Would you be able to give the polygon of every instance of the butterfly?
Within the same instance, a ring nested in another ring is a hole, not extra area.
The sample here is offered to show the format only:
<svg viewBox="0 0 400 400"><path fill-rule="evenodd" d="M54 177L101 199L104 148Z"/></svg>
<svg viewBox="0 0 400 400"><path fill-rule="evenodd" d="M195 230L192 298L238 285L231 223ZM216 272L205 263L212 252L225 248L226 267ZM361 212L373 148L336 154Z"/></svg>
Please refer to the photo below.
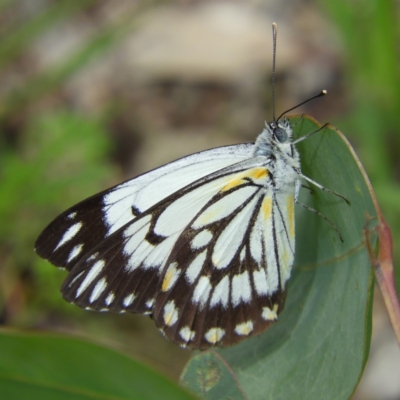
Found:
<svg viewBox="0 0 400 400"><path fill-rule="evenodd" d="M230 346L264 331L276 321L284 306L287 282L290 276L295 254L295 217L294 208L303 179L319 188L330 191L302 174L299 155L294 145L317 131L312 132L294 141L292 127L284 114L268 123L255 142L214 148L187 156L143 174L82 201L57 217L42 233L36 241L35 250L39 256L68 271L68 275L61 288L65 300L87 309L101 311L132 312L151 316L166 337L183 347L205 349L215 346ZM275 66L276 24L274 27L274 62ZM307 101L325 94L325 90Z"/></svg>

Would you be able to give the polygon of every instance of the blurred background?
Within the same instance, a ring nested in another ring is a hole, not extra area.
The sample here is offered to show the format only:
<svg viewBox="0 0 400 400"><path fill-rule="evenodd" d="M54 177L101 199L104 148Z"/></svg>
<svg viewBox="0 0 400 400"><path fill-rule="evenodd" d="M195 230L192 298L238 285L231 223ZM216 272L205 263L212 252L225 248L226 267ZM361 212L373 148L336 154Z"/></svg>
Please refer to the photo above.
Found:
<svg viewBox="0 0 400 400"><path fill-rule="evenodd" d="M150 364L176 380L191 353L165 341L148 318L134 315L97 314L82 310L63 301L58 289L66 275L35 255L32 247L37 236L52 219L71 205L101 190L186 154L221 145L254 140L263 128L264 121L272 118L271 97L272 21L279 25L277 59L276 106L278 114L326 88L329 95L300 109L322 122L330 122L344 132L356 150L369 175L386 219L393 231L395 260L400 260L400 186L400 45L400 2L392 0L253 0L241 1L173 0L169 1L131 0L0 0L0 324L10 328L69 333L107 344ZM365 373L354 399L400 399L400 353L379 295L376 289L372 347ZM400 288L400 273L396 280Z"/></svg>

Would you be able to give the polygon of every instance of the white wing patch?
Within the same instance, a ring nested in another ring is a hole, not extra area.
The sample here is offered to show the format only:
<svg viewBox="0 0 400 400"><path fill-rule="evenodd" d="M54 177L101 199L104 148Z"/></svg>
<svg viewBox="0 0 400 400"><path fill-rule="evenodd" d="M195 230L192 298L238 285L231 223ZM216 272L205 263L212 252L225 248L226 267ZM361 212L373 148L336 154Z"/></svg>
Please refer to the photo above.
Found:
<svg viewBox="0 0 400 400"><path fill-rule="evenodd" d="M208 330L205 335L205 338L209 343L214 344L218 343L225 335L225 330L221 328L216 327Z"/></svg>
<svg viewBox="0 0 400 400"><path fill-rule="evenodd" d="M256 204L259 200L259 196L255 196L243 209L239 211L235 217L230 222L218 238L213 251L212 258L213 265L218 269L222 269L228 267L238 250L240 245L243 241L244 236L248 230L250 218L252 217Z"/></svg>
<svg viewBox="0 0 400 400"><path fill-rule="evenodd" d="M207 203L213 195L217 192L225 178L222 178L206 183L191 191L176 200L164 210L158 219L154 229L156 234L164 236L168 236L179 231L180 232L187 227L190 222L196 215Z"/></svg>
<svg viewBox="0 0 400 400"><path fill-rule="evenodd" d="M209 230L205 229L200 232L192 239L191 246L193 250L201 249L209 244L213 237L212 233Z"/></svg>
<svg viewBox="0 0 400 400"><path fill-rule="evenodd" d="M82 251L83 249L83 244L77 244L79 245L75 245L72 250L68 256L67 262L69 262L76 258Z"/></svg>
<svg viewBox="0 0 400 400"><path fill-rule="evenodd" d="M102 271L105 266L105 261L103 260L99 260L93 265L85 277L81 284L77 290L76 295L76 297L79 297L85 290L96 278Z"/></svg>
<svg viewBox="0 0 400 400"><path fill-rule="evenodd" d="M203 212L199 216L192 225L192 229L199 229L210 224L222 219L230 215L238 208L260 188L252 186L247 186L231 193L225 196L220 200L217 201L210 206Z"/></svg>
<svg viewBox="0 0 400 400"><path fill-rule="evenodd" d="M66 232L65 232L60 241L54 250L54 251L69 241L73 239L82 227L84 225L80 222L73 224Z"/></svg>
<svg viewBox="0 0 400 400"><path fill-rule="evenodd" d="M142 222L142 219L136 221L124 232L124 236L130 238L126 241L123 252L124 251L125 255L130 256L135 252L144 240L146 235L149 231L150 224L150 220L151 216L146 216L143 220L147 220ZM136 231L133 234L132 231Z"/></svg>
<svg viewBox="0 0 400 400"><path fill-rule="evenodd" d="M115 298L115 294L112 292L110 292L106 298L105 301L106 305L109 306L112 304Z"/></svg>
<svg viewBox="0 0 400 400"><path fill-rule="evenodd" d="M269 321L273 321L278 319L277 313L278 309L277 305L274 305L273 309L272 309L268 307L264 307L262 313L262 318L265 320Z"/></svg>
<svg viewBox="0 0 400 400"><path fill-rule="evenodd" d="M239 335L248 335L253 331L254 327L253 322L251 321L246 321L246 322L239 324L235 327L235 332Z"/></svg>
<svg viewBox="0 0 400 400"><path fill-rule="evenodd" d="M182 271L177 268L178 264L175 262L170 264L166 272L162 285L161 289L164 293L165 292L171 289L174 285L179 277Z"/></svg>
<svg viewBox="0 0 400 400"><path fill-rule="evenodd" d="M229 299L230 287L230 280L228 276L224 276L221 280L216 286L213 293L211 298L210 305L211 308L216 306L220 303L223 308L227 308Z"/></svg>
<svg viewBox="0 0 400 400"><path fill-rule="evenodd" d="M144 260L143 268L157 268L159 269L164 266L171 251L174 246L179 235L179 232L165 239L152 250Z"/></svg>
<svg viewBox="0 0 400 400"><path fill-rule="evenodd" d="M133 217L130 211L133 204L132 194L141 189L140 186L135 187L131 182L127 182L121 185L120 185L113 191L104 196L103 202L104 204L103 212L105 221L109 228L107 235L107 237L124 225L127 221L127 215Z"/></svg>
<svg viewBox="0 0 400 400"><path fill-rule="evenodd" d="M123 306L125 307L129 307L133 302L135 300L136 296L134 293L132 293L130 294L124 298L123 302Z"/></svg>
<svg viewBox="0 0 400 400"><path fill-rule="evenodd" d="M205 305L208 300L210 292L212 288L212 286L209 277L205 276L201 276L197 283L193 293L192 300L195 303L199 303L200 309L205 306Z"/></svg>
<svg viewBox="0 0 400 400"><path fill-rule="evenodd" d="M130 255L129 260L126 265L125 268L126 272L132 272L136 269L140 267L144 261L151 253L155 248L155 246L149 243L145 240L143 240L139 245Z"/></svg>
<svg viewBox="0 0 400 400"><path fill-rule="evenodd" d="M185 342L188 342L194 339L195 335L195 331L192 331L189 326L184 326L179 332L180 335Z"/></svg>
<svg viewBox="0 0 400 400"><path fill-rule="evenodd" d="M267 278L265 269L264 268L260 268L260 270L254 271L253 274L253 280L257 294L260 295L268 295L270 294L270 290L269 290Z"/></svg>
<svg viewBox="0 0 400 400"><path fill-rule="evenodd" d="M164 321L167 326L172 326L177 322L179 310L176 308L175 303L174 301L169 301L164 307Z"/></svg>
<svg viewBox="0 0 400 400"><path fill-rule="evenodd" d="M196 257L187 268L185 274L185 276L189 284L193 284L197 279L204 265L204 263L206 259L207 254L207 250L204 250L204 251L196 256Z"/></svg>
<svg viewBox="0 0 400 400"><path fill-rule="evenodd" d="M105 278L101 278L96 284L92 292L90 297L89 302L92 303L99 298L102 293L103 293L107 286L107 282Z"/></svg>
<svg viewBox="0 0 400 400"><path fill-rule="evenodd" d="M249 271L245 271L241 274L235 275L232 280L232 304L235 306L239 304L240 302L244 302L249 303L252 297L252 293L249 275Z"/></svg>

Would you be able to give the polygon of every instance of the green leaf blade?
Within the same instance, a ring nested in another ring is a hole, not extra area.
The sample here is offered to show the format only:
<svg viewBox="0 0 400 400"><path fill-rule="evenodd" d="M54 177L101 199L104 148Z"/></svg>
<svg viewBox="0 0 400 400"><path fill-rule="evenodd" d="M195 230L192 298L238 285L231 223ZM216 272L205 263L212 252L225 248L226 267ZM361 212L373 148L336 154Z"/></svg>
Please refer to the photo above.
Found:
<svg viewBox="0 0 400 400"><path fill-rule="evenodd" d="M150 368L113 350L80 340L50 335L34 335L6 333L2 332L0 336L0 391L8 400L37 398L44 399L130 399L151 399L188 400L194 398L190 394Z"/></svg>

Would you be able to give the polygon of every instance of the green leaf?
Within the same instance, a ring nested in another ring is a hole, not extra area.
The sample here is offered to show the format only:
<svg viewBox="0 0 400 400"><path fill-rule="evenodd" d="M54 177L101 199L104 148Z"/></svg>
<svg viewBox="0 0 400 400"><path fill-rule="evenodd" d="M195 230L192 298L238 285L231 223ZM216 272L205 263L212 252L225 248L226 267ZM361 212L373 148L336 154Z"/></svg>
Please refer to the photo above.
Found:
<svg viewBox="0 0 400 400"><path fill-rule="evenodd" d="M35 335L8 333L2 332L0 336L0 392L3 399L11 400L16 399L66 400L75 399L107 399L112 400L125 399L134 400L157 399L186 400L194 397L160 374L148 367L113 350L80 340L50 335Z"/></svg>
<svg viewBox="0 0 400 400"><path fill-rule="evenodd" d="M328 188L336 191L350 200L351 206L335 195L313 188L312 193L304 188L300 201L318 210L338 227L344 239L342 243L337 232L321 217L299 206L296 207L296 259L289 285L285 310L280 314L279 321L266 332L231 348L203 353L194 357L187 366L182 376L183 383L206 399L221 399L235 397L221 396L221 393L235 391L236 398L284 400L294 398L319 399L346 399L351 396L360 378L368 356L371 331L371 312L373 280L369 258L363 240L363 230L369 217L376 214L363 171L350 146L342 134L331 126L298 144L303 173ZM205 376L213 364L226 365L220 371L218 384L206 388L195 379L200 375ZM296 138L317 129L320 125L309 117L298 119L294 129Z"/></svg>

